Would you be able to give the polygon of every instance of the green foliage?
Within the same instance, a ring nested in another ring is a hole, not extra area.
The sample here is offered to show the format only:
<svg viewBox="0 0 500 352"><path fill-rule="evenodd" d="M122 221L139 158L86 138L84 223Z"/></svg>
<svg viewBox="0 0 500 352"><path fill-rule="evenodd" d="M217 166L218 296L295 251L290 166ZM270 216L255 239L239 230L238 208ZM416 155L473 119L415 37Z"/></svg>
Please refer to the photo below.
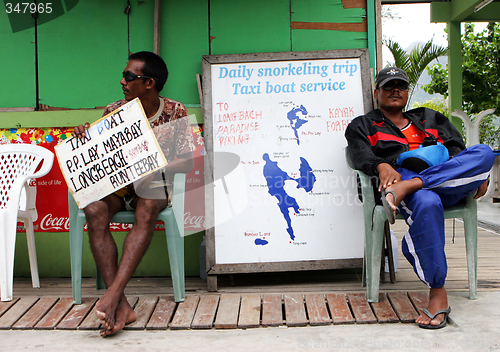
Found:
<svg viewBox="0 0 500 352"><path fill-rule="evenodd" d="M462 109L472 117L480 112L494 107L499 114L500 110L500 59L498 54L500 50L500 23L490 22L484 31L474 34L474 24L466 23L464 32L461 39L462 43L463 95ZM482 120L480 126L480 142L489 145L494 149L500 149L500 130L498 116L490 115ZM448 68L441 65L434 65L427 69L432 83L423 87L428 94L438 93L448 97Z"/></svg>
<svg viewBox="0 0 500 352"><path fill-rule="evenodd" d="M449 108L446 100L431 99L421 103L417 102L412 104L412 109L420 107L426 107L439 112L446 116L449 116Z"/></svg>
<svg viewBox="0 0 500 352"><path fill-rule="evenodd" d="M493 115L489 115L484 117L480 124L479 133L480 131L480 142L484 144L489 145L492 149L496 150L500 149L500 127L498 124L498 117Z"/></svg>
<svg viewBox="0 0 500 352"><path fill-rule="evenodd" d="M486 109L495 108L499 113L500 103L500 60L499 56L500 48L500 23L490 22L484 31L474 34L474 24L468 23L465 24L465 30L462 36L463 97L463 110L469 114L476 114ZM438 93L448 97L448 67L443 67L440 65L433 65L427 69L432 81L429 85L424 86L424 90L429 94Z"/></svg>
<svg viewBox="0 0 500 352"><path fill-rule="evenodd" d="M410 88L409 89L409 100L411 100L414 90L419 79L426 67L434 60L442 56L447 55L448 51L448 48L434 45L432 39L430 40L422 46L419 44L410 52L406 52L398 43L389 39L384 41L384 43L389 49L393 55L395 62L389 65L404 69L408 75Z"/></svg>
<svg viewBox="0 0 500 352"><path fill-rule="evenodd" d="M480 142L489 145L493 149L500 149L500 129L499 122L497 117L493 115L489 115L483 118L481 122L479 130L480 136ZM450 111L446 100L440 99L432 99L421 103L415 102L417 103L412 104L412 109L420 107L426 107L439 112L446 116L449 116ZM472 120L474 120L476 116L471 116ZM467 136L464 136L464 140L466 140ZM463 127L463 121L462 124Z"/></svg>

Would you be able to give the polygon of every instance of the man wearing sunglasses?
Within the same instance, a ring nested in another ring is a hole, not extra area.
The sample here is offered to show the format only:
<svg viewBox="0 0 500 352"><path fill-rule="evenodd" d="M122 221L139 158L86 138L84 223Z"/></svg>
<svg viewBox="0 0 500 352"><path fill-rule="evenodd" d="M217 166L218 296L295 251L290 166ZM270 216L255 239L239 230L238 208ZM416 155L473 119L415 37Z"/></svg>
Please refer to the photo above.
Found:
<svg viewBox="0 0 500 352"><path fill-rule="evenodd" d="M168 72L165 62L157 55L151 52L139 52L130 55L120 82L125 98L108 105L104 112L104 116L137 97L140 99L149 122L168 163L164 170L148 175L138 182L90 204L84 209L87 221L90 245L98 268L107 286L107 291L96 304L96 314L102 320L101 331L102 336L112 335L137 318L136 314L125 297L124 290L146 251L152 239L158 213L168 205L168 192L175 173L188 173L194 164L192 151L195 149L187 111L183 104L159 95L168 77ZM119 264L117 248L109 228L110 220L115 213L122 210L135 210L135 224L127 235L123 247L123 252ZM91 127L88 123L75 128L72 136L85 137L85 129Z"/></svg>
<svg viewBox="0 0 500 352"><path fill-rule="evenodd" d="M450 310L444 285L447 272L447 266L444 248L445 238L443 208L455 205L468 195L474 193L476 199L484 195L487 189L489 172L494 162L494 155L490 148L484 145L477 145L466 149L462 137L445 115L427 108L418 108L404 112L408 99L408 77L405 71L396 67L382 69L377 76L374 94L380 108L354 119L346 129L345 136L348 142L350 157L355 167L370 176L374 176L375 189L382 193L381 197L375 197L384 205L389 221L393 224L397 210L403 215L409 227L402 244L403 254L412 265L416 274L430 289L429 306L417 317L416 322L421 328L434 329L445 327ZM421 170L412 170L398 166L397 160L400 154L412 150L417 150L420 146L437 145L438 142L444 145L450 157L440 164Z"/></svg>

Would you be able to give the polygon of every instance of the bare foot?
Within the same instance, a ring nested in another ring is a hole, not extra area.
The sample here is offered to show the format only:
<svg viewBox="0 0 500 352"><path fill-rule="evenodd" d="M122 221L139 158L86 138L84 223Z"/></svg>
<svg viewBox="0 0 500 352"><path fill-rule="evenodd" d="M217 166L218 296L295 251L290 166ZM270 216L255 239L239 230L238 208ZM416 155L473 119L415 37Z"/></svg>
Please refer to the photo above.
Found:
<svg viewBox="0 0 500 352"><path fill-rule="evenodd" d="M419 178L413 178L413 179L397 182L386 188L387 195L386 196L387 201L393 211L394 215L396 215L397 210L402 200L408 195L422 188L422 180ZM393 194L387 192L394 192L396 196L395 200Z"/></svg>
<svg viewBox="0 0 500 352"><path fill-rule="evenodd" d="M103 325L99 334L104 337L112 335L123 329L124 326L136 320L137 317L135 311L133 310L124 294L120 301L116 310L115 320L113 328L108 329Z"/></svg>
<svg viewBox="0 0 500 352"><path fill-rule="evenodd" d="M427 308L426 308L429 313L433 315L440 310L449 308L446 291L444 287L439 288L431 288L429 295L429 304ZM432 320L425 313L421 313L416 319L415 321L417 324L428 325L432 325L436 326L440 324L444 320L445 314L440 314Z"/></svg>
<svg viewBox="0 0 500 352"><path fill-rule="evenodd" d="M103 327L108 330L113 329L115 322L115 316L117 307L121 300L123 293L116 292L116 291L109 288L106 292L96 304L96 315L102 322Z"/></svg>

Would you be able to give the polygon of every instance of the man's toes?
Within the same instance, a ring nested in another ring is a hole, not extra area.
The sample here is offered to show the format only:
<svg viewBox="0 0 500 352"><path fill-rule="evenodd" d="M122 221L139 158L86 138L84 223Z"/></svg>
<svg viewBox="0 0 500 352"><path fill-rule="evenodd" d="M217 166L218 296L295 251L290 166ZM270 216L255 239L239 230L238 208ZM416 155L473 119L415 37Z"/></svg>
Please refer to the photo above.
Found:
<svg viewBox="0 0 500 352"><path fill-rule="evenodd" d="M436 319L437 317L434 319L430 321L430 324L436 326L442 323L444 319L443 315L441 313L438 317L443 317L442 319L440 318L441 319Z"/></svg>
<svg viewBox="0 0 500 352"><path fill-rule="evenodd" d="M416 323L418 324L422 324L426 325L430 324L431 320L430 318L425 315L419 315L415 320Z"/></svg>
<svg viewBox="0 0 500 352"><path fill-rule="evenodd" d="M106 314L104 312L97 310L96 309L95 313L98 318L102 321L104 321L106 318Z"/></svg>
<svg viewBox="0 0 500 352"><path fill-rule="evenodd" d="M115 326L113 329L109 330L109 333L105 336L109 336L113 335L119 331L121 331L123 327L120 327L116 325Z"/></svg>
<svg viewBox="0 0 500 352"><path fill-rule="evenodd" d="M114 319L112 319L109 317L108 316L105 320L105 325L107 329L112 329L114 326Z"/></svg>
<svg viewBox="0 0 500 352"><path fill-rule="evenodd" d="M100 336L105 337L110 335L111 331L111 330L104 327L103 326L100 330Z"/></svg>

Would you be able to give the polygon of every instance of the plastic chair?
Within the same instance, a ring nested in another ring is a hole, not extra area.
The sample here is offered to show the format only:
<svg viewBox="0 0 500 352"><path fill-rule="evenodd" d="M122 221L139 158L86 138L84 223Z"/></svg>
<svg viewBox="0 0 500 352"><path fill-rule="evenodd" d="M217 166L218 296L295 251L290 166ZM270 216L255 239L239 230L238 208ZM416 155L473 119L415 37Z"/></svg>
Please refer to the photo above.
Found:
<svg viewBox="0 0 500 352"><path fill-rule="evenodd" d="M172 207L167 207L158 214L157 221L164 221L165 229L175 301L180 302L184 301L185 297L184 254L184 212L185 174L175 174L174 181L172 203ZM84 211L79 209L71 193L68 191L68 199L70 222L70 247L73 299L75 304L81 304L82 250L83 252L83 241L84 227L86 220ZM132 211L120 211L112 217L111 222L133 224L135 221L135 213ZM97 290L106 287L100 275L97 271L96 286Z"/></svg>
<svg viewBox="0 0 500 352"><path fill-rule="evenodd" d="M367 286L367 298L369 302L378 302L379 296L379 281L384 234L384 228L387 217L382 205L377 205L375 201L374 190L369 176L368 176L360 170L355 170L349 156L348 147L345 148L346 160L350 169L356 172L359 176L363 206L365 229L365 238L363 268L363 286ZM464 227L468 267L469 299L477 299L477 239L478 235L477 206L477 201L473 199L473 195L469 195L466 199L465 203L444 209L444 219L455 218L462 218L464 222ZM404 219L398 213L397 219Z"/></svg>
<svg viewBox="0 0 500 352"><path fill-rule="evenodd" d="M34 215L32 210L19 210L19 202L22 189L30 178L37 178L46 175L51 169L54 157L52 152L42 147L28 144L8 144L0 146L0 279L1 301L11 301L13 297L13 272L17 223L18 219L25 223L33 288L40 288L39 281L33 225ZM34 200L28 195L27 199L34 205ZM35 170L43 163L38 171Z"/></svg>

